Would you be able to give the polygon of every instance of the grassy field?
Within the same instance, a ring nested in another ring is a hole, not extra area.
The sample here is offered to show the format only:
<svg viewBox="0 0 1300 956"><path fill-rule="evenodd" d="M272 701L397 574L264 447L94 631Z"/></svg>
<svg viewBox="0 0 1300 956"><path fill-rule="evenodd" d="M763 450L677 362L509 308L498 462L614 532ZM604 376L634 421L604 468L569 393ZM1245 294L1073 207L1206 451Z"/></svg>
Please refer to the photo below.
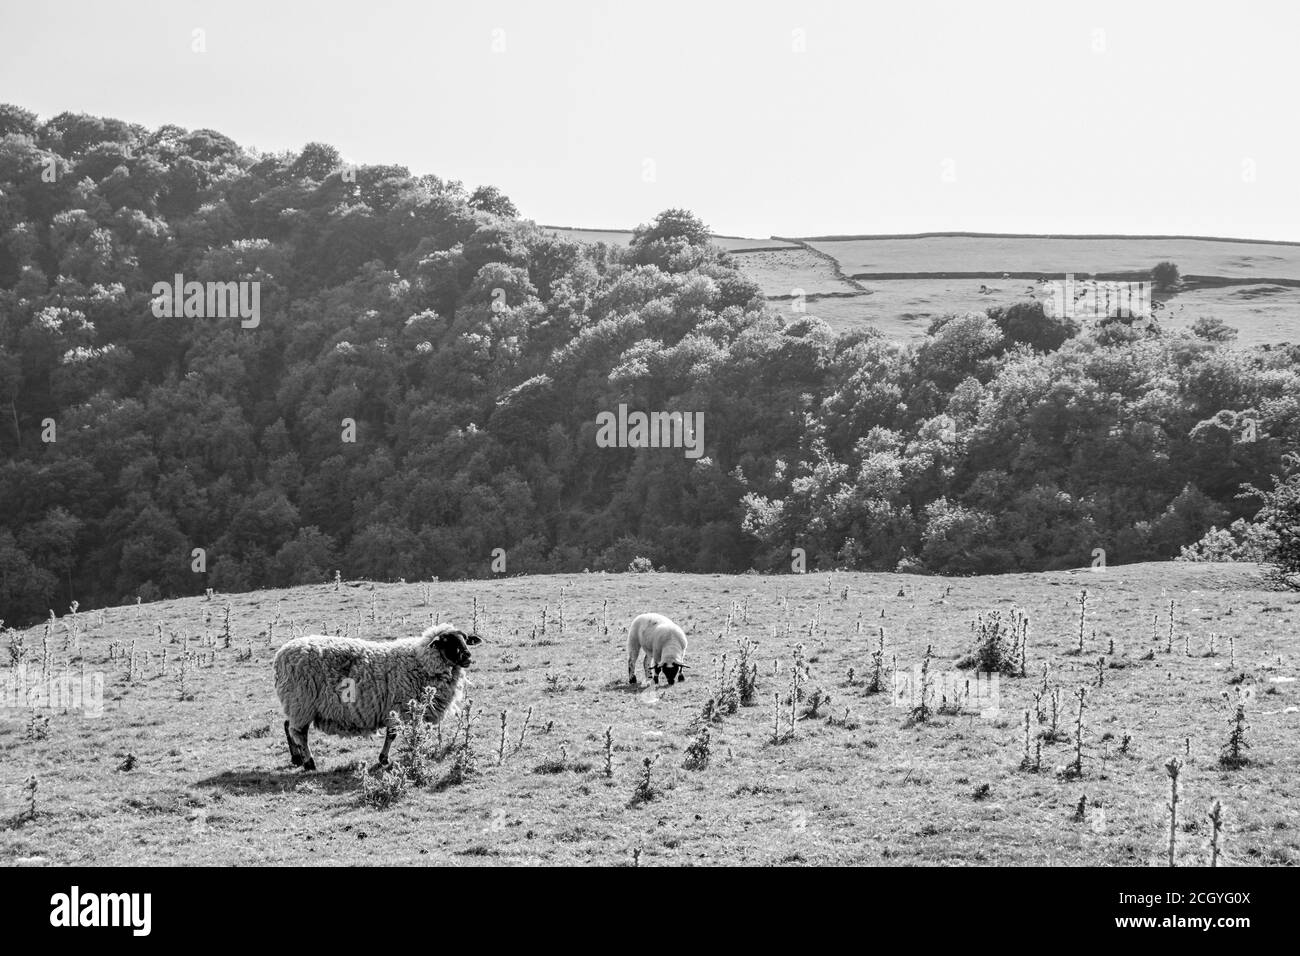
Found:
<svg viewBox="0 0 1300 956"><path fill-rule="evenodd" d="M946 279L860 280L868 292L845 297L807 298L806 313L824 319L835 331L848 331L865 325L879 329L892 339L902 341L922 339L931 320L942 315L1009 305L1030 298L1051 301L1051 289L1038 283L1020 280L952 278ZM1235 344L1244 347L1300 341L1300 288L1263 285L1243 285L1230 287L1193 289L1168 297L1158 297L1167 307L1158 314L1162 326L1169 331L1188 328L1200 317L1216 317L1239 331ZM771 299L771 307L789 313L790 301ZM747 273L752 255L744 258Z"/></svg>
<svg viewBox="0 0 1300 956"><path fill-rule="evenodd" d="M831 262L804 248L795 246L787 249L747 252L737 258L746 275L758 283L765 297L792 296L795 289L802 289L805 294L828 293L857 293L856 288L835 275Z"/></svg>
<svg viewBox="0 0 1300 956"><path fill-rule="evenodd" d="M592 574L433 584L326 585L171 601L62 618L46 642L53 668L105 674L104 714L52 713L45 728L26 709L0 711L0 863L197 864L630 864L637 849L640 864L1161 864L1167 847L1167 758L1182 755L1179 863L1206 862L1210 801L1224 801L1226 865L1300 864L1300 759L1296 645L1300 595L1264 590L1254 566L1163 563L1085 571L954 579L861 573L767 576ZM488 641L475 652L470 733L480 771L459 784L415 789L387 810L364 805L354 764L376 760L380 739L313 736L318 772L290 767L271 675L271 655L291 635L339 629L369 638L413 634L435 617L475 626ZM933 645L932 674L955 673L955 660L972 647L972 619L1015 603L1030 615L1026 678L1001 677L995 707L909 723L908 703L866 691L879 627L886 629L885 667L909 672ZM631 616L652 608L673 615L690 633L691 680L673 687L626 686L623 636ZM757 702L712 722L709 762L703 770L683 767L695 720L712 694L720 658L743 635L758 642ZM1074 741L1045 744L1039 772L1023 771L1024 716L1045 668L1061 693L1060 728L1074 734L1076 688L1087 686L1082 777L1061 772L1074 756ZM1234 771L1218 766L1230 726L1223 692L1253 691L1247 710L1250 764ZM788 694L794 645L802 641L810 672L792 737L773 743L774 722L788 731L788 701L774 717L773 694ZM652 758L652 799L633 801L645 758ZM43 627L21 633L30 661L42 660ZM1075 655L1083 588L1088 589L1083 655ZM509 725L503 762L497 759L502 711ZM606 728L612 734L612 777L604 775ZM182 642L189 644L184 687L179 676ZM831 698L808 715L812 690ZM36 778L35 815L24 781Z"/></svg>
<svg viewBox="0 0 1300 956"><path fill-rule="evenodd" d="M1008 306L1023 299L1037 297L1047 300L1051 294L1035 284L1023 280L905 279L901 280L873 280L860 283L869 291L848 297L815 299L806 303L806 313L823 319L837 331L846 331L866 325L880 329L890 338L903 341L923 338L931 320L945 314L987 309L993 306ZM773 301L771 307L788 311L789 302ZM1035 295L1029 294L1030 285L1035 286Z"/></svg>
<svg viewBox="0 0 1300 956"><path fill-rule="evenodd" d="M808 244L837 258L846 274L955 271L1001 273L1038 272L1047 277L1118 272L1145 272L1164 259L1175 262L1184 275L1230 276L1245 279L1277 278L1300 279L1300 244L1290 245L1181 238L1169 239L1115 238L1091 239L938 236L921 238L848 239L836 241L810 240Z"/></svg>

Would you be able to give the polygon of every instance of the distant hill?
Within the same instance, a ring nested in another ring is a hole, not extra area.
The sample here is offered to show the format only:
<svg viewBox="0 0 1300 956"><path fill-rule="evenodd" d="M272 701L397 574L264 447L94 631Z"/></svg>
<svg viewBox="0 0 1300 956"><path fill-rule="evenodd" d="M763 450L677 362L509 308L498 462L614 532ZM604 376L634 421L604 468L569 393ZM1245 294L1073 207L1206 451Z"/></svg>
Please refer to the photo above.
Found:
<svg viewBox="0 0 1300 956"><path fill-rule="evenodd" d="M798 289L815 305L807 310L839 329L876 328L901 341L921 339L930 320L947 313L1007 306L1021 299L1051 297L1038 279L1061 279L1067 274L1143 281L1156 263L1168 260L1179 265L1184 284L1175 294L1162 299L1166 306L1162 321L1171 329L1190 327L1198 317L1218 318L1239 331L1238 345L1300 343L1300 242L1188 236L1048 235L942 232L895 235L822 236L757 239L714 237L719 246L736 255L739 266L758 283L775 308L782 309ZM545 227L574 240L626 244L631 232Z"/></svg>

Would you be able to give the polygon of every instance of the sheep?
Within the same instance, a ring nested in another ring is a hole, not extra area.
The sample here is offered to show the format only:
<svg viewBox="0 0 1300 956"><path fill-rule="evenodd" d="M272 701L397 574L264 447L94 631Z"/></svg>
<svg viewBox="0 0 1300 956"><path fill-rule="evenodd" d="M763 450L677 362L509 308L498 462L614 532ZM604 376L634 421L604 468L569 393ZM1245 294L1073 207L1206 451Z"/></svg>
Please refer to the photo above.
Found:
<svg viewBox="0 0 1300 956"><path fill-rule="evenodd" d="M670 686L678 680L685 680L685 675L681 672L688 666L683 661L688 642L683 630L666 616L656 613L646 613L637 617L630 625L628 643L628 676L630 684L637 684L635 669L638 656L644 651L643 665L647 679L658 685L660 671L664 673Z"/></svg>
<svg viewBox="0 0 1300 956"><path fill-rule="evenodd" d="M313 771L316 765L308 743L308 727L314 722L320 732L339 735L366 735L384 726L386 733L378 764L386 766L399 714L408 720L407 701L420 699L425 688L433 688L436 694L425 718L436 723L458 707L463 690L464 672L472 663L469 647L482 643L481 637L444 624L427 629L420 637L381 641L312 635L287 640L274 657L275 688L286 715L285 730L292 764Z"/></svg>

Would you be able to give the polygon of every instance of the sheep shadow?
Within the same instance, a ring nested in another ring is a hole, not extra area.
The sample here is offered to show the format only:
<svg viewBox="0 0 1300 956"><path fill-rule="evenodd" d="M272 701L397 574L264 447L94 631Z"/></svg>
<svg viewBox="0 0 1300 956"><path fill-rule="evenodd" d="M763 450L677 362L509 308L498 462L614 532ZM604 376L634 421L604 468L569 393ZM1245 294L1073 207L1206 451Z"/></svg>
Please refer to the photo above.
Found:
<svg viewBox="0 0 1300 956"><path fill-rule="evenodd" d="M333 794L355 791L359 786L353 767L343 766L331 770L306 772L299 770L228 770L196 782L195 786L219 789L234 795L252 795L293 792L309 784L312 791Z"/></svg>
<svg viewBox="0 0 1300 956"><path fill-rule="evenodd" d="M620 691L626 694L635 695L643 691L648 687L653 687L656 685L650 684L646 685L639 682L635 684L628 683L624 677L623 679L613 679L603 685L603 689L609 691Z"/></svg>

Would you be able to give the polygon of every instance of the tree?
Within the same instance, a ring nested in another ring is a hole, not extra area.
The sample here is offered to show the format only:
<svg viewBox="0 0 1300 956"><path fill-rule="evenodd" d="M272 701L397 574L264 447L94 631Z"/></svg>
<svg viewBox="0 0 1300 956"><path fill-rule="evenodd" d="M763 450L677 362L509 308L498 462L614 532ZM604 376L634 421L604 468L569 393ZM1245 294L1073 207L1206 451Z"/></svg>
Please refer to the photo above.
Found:
<svg viewBox="0 0 1300 956"><path fill-rule="evenodd" d="M1180 274L1177 265L1170 261L1161 261L1151 271L1152 281L1157 291L1165 292L1170 291L1177 287L1180 279Z"/></svg>
<svg viewBox="0 0 1300 956"><path fill-rule="evenodd" d="M304 178L322 182L343 163L337 149L330 145L312 141L305 146L289 169L290 175L296 178Z"/></svg>
<svg viewBox="0 0 1300 956"><path fill-rule="evenodd" d="M1024 343L1041 352L1056 351L1066 340L1078 334L1078 324L1067 315L1059 318L1046 315L1041 301L1032 300L1015 303L1005 309L997 306L990 308L987 314L997 325L1009 343Z"/></svg>
<svg viewBox="0 0 1300 956"><path fill-rule="evenodd" d="M484 185L475 189L468 199L468 205L473 208L506 218L513 219L519 218L519 211L512 201L496 186Z"/></svg>
<svg viewBox="0 0 1300 956"><path fill-rule="evenodd" d="M35 136L39 125L37 115L30 111L12 104L2 103L0 107L0 137L12 134Z"/></svg>
<svg viewBox="0 0 1300 956"><path fill-rule="evenodd" d="M697 216L685 209L673 208L665 210L657 215L652 223L639 225L635 230L630 243L633 250L640 250L654 243L682 239L691 246L705 246L711 241L709 229Z"/></svg>
<svg viewBox="0 0 1300 956"><path fill-rule="evenodd" d="M1276 537L1270 543L1268 559L1286 579L1300 573L1300 454L1290 453L1283 459L1285 474L1273 477L1273 487L1265 491L1248 485L1247 492L1261 498L1265 504L1255 519Z"/></svg>

